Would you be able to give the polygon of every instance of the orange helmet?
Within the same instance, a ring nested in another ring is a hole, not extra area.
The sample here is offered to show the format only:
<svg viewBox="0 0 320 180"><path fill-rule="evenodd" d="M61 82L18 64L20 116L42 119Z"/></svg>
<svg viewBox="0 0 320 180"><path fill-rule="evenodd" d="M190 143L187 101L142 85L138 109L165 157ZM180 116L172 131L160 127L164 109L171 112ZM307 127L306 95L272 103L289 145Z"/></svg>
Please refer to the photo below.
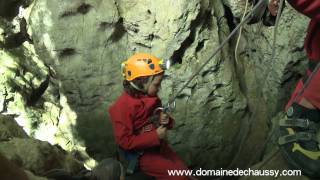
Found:
<svg viewBox="0 0 320 180"><path fill-rule="evenodd" d="M126 80L131 81L138 77L149 76L155 75L164 72L164 70L161 66L163 63L163 61L154 56L150 54L144 53L137 53L129 58L129 59L121 64L122 68L123 76L124 76Z"/></svg>

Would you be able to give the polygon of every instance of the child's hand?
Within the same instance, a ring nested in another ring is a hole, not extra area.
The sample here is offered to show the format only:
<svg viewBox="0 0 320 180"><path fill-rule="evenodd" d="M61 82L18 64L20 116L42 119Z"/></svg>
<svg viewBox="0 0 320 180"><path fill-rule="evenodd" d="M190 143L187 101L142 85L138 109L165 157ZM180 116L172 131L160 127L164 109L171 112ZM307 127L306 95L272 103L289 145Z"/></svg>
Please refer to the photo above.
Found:
<svg viewBox="0 0 320 180"><path fill-rule="evenodd" d="M168 125L169 123L169 115L165 113L161 112L160 113L160 118L159 122L160 120L160 125Z"/></svg>
<svg viewBox="0 0 320 180"><path fill-rule="evenodd" d="M160 126L156 129L156 131L160 139L165 139L167 132L167 128L162 125Z"/></svg>

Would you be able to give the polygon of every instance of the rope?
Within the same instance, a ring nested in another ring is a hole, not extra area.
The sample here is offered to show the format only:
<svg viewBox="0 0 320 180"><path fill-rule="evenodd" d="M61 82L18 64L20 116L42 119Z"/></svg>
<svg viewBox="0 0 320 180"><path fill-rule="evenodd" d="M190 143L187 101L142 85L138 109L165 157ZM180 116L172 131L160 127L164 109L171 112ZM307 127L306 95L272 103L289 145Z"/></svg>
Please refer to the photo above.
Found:
<svg viewBox="0 0 320 180"><path fill-rule="evenodd" d="M262 91L266 84L267 80L267 79L269 76L271 72L270 70L272 69L274 65L274 61L276 52L276 48L277 34L279 24L280 20L280 13L281 15L280 11L281 11L284 4L284 1L286 0L280 0L280 2L278 12L276 18L275 27L273 33L273 40L272 51L271 58L270 63L271 61L271 66L266 66L268 67L267 70L267 75L266 75L264 80L263 83L261 90Z"/></svg>
<svg viewBox="0 0 320 180"><path fill-rule="evenodd" d="M298 93L298 95L294 98L293 102L296 102L297 104L297 101L302 95L305 90L310 84L310 83L316 74L320 69L320 63L317 64L317 65L310 75L307 79L302 88ZM274 32L273 41L273 46L272 57L271 61L273 62L275 55L276 42L277 36L276 37L280 14L278 10ZM268 157L264 160L266 161L269 161L279 150L279 148L277 148L277 150ZM264 143L264 148L270 141L272 136L275 132L274 130L267 139L265 145ZM281 11L284 3L284 0L280 0L279 10ZM258 167L261 168L265 163ZM273 68L273 64L272 62L272 66ZM268 77L267 75L266 78ZM266 83L266 80L265 81Z"/></svg>
<svg viewBox="0 0 320 180"><path fill-rule="evenodd" d="M280 20L281 13L279 12L281 11L285 0L280 0L280 2L278 12L276 18L275 27L273 33L273 46L271 60L272 64L270 67L269 65L267 70L268 74L264 81L264 85L262 86L261 93L264 87L266 82L266 78L270 75L270 70L272 66L273 68L273 63L276 51L276 50L277 32ZM249 124L249 126L251 126L253 122L253 120L258 112L256 108L253 112L255 112L254 113L250 119ZM270 134L271 135L267 137L267 139L263 145L263 149L265 149L265 148L270 141L272 136L272 135L274 132ZM239 155L241 151L246 138L245 137L241 143L238 154L239 152ZM255 159L256 158L256 154L252 159L251 161ZM256 105L255 107L257 107Z"/></svg>
<svg viewBox="0 0 320 180"><path fill-rule="evenodd" d="M243 27L241 25L239 32L239 33L236 44L235 51L234 55L235 57L236 64L238 64L238 58L237 53L239 44L241 37ZM242 22L244 18L246 13L247 13L248 3L249 5L249 0L246 0L245 9L241 19Z"/></svg>
<svg viewBox="0 0 320 180"><path fill-rule="evenodd" d="M236 33L251 17L254 11L259 8L259 7L263 2L264 1L259 1L253 8L249 14L245 16L235 29L231 32L228 36L213 53L200 67L195 73L191 75L189 79L172 98L168 100L168 105L172 104L179 95L188 85L201 71L211 60L224 46ZM279 10L277 15L273 35L273 46L271 58L271 66L268 66L266 79L265 79L262 87L262 91L265 85L267 77L270 75L270 68L272 68L274 63L273 62L275 57L276 51L277 32L279 24L280 19L280 15L281 13L279 11L281 11L284 3L284 0L280 0ZM298 94L298 95L295 99L295 101L299 95L300 97L304 91L320 68L320 63L318 63L318 64L307 80L302 89ZM240 146L235 157L231 162L229 166L233 164L234 160L237 159L237 158L241 151L244 143L245 142L245 138L243 138L240 144ZM255 116L254 116L253 115L249 122L249 128L252 123ZM269 156L272 157L278 152L276 151L273 155ZM267 142L272 138L268 138ZM258 111L254 111L255 114ZM265 145L267 144L266 142Z"/></svg>
<svg viewBox="0 0 320 180"><path fill-rule="evenodd" d="M240 146L239 144L239 148L236 153L236 154L229 165L226 167L231 168L235 162L238 158L243 148L243 146L245 142L246 138L248 135L250 131L250 128L256 115L256 113L258 113L256 109L253 111L254 113L251 117L248 122L248 127L249 127L247 131L241 139ZM275 55L275 47L277 38L276 33L277 35L277 30L279 23L280 17L280 13L278 12L276 19L274 31L273 36L273 43L272 58L271 60L272 62ZM265 149L265 147L271 138L272 135L270 135L267 139L263 146ZM281 0L279 7L279 10L281 10L283 5L284 0ZM219 180L223 178L224 177L221 177L217 179ZM270 65L268 69L269 71L270 69ZM254 159L256 158L251 158ZM255 155L254 157L256 157Z"/></svg>
<svg viewBox="0 0 320 180"><path fill-rule="evenodd" d="M251 18L256 9L260 8L259 7L263 2L264 1L259 1L253 8L249 14L244 17L243 21L241 21L238 25L228 36L213 53L200 67L193 75L191 75L189 79L180 89L170 100L169 98L168 104L172 104L179 95L188 85L201 71L211 60L224 46L236 33L239 29L242 26Z"/></svg>

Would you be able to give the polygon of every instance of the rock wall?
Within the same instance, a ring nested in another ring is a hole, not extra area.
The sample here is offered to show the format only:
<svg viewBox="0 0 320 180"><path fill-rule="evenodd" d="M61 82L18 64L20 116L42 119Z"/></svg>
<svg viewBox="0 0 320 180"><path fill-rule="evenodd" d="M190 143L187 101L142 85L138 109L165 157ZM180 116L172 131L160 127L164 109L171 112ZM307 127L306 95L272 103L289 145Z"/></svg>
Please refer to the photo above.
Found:
<svg viewBox="0 0 320 180"><path fill-rule="evenodd" d="M55 77L59 82L59 89L66 98L68 105L77 114L75 129L85 140L88 151L93 150L92 154L113 152L115 148L112 137L112 130L107 117L107 108L121 93L121 75L119 68L122 61L135 52L150 52L162 58L170 58L175 62L174 69L168 72L169 77L164 83L162 96L165 100L176 92L188 78L209 56L212 51L223 39L229 30L224 15L222 2L200 1L194 1L102 1L75 1L69 2L61 1L36 1L30 8L30 16L28 17L29 29L38 56L55 71ZM203 163L208 157L213 160L208 164L216 166L221 162L220 158L230 158L229 154L235 150L237 145L233 143L236 138L241 126L241 119L246 116L246 100L239 89L232 58L228 53L228 46L224 52L215 57L207 67L183 92L177 101L178 108L175 115L177 126L171 137L171 141L181 155L191 164ZM203 153L203 149L207 149L208 153L199 159L199 153ZM228 152L223 156L217 154L221 151ZM225 128L234 130L225 132ZM105 149L100 149L103 143Z"/></svg>
<svg viewBox="0 0 320 180"><path fill-rule="evenodd" d="M210 57L213 52L237 24L235 20L243 13L245 1L233 0L182 0L170 1L148 0L81 0L67 1L35 0L28 7L23 15L27 23L27 33L30 37L22 46L0 50L1 59L6 60L2 70L2 95L2 113L15 114L28 133L36 138L59 144L65 149L70 150L85 151L97 160L114 155L116 148L107 109L122 92L122 79L120 69L120 63L136 52L149 52L161 58L170 58L173 62L173 68L166 72L167 76L163 83L161 95L164 103L177 92L194 72ZM276 48L277 52L275 58L271 61L273 27L267 27L260 23L244 27L236 53L237 61L235 59L236 36L225 46L195 78L176 99L177 109L173 115L176 120L176 127L170 134L170 142L179 155L192 167L212 168L232 166L246 167L254 163L261 157L264 150L264 142L267 136L269 119L284 106L293 83L301 76L305 61L305 57L302 46L307 20L288 6L284 9L279 28ZM4 20L0 27L5 33L13 21ZM253 157L251 152L257 152ZM3 35L4 43L7 38Z"/></svg>
<svg viewBox="0 0 320 180"><path fill-rule="evenodd" d="M54 146L49 144L48 142L37 140L26 135L21 126L18 125L12 116L8 116L0 115L0 138L1 136L0 143L0 165L1 169L0 178L10 177L14 179L14 172L18 170L18 167L22 169L26 170L26 173L30 180L38 178L32 174L43 176L50 170L55 169L63 169L67 172L74 173L74 174L84 169L84 166L70 154L65 151L59 146ZM9 168L6 173L3 168ZM13 163L16 165L11 165L8 163ZM9 161L5 160L8 159Z"/></svg>
<svg viewBox="0 0 320 180"><path fill-rule="evenodd" d="M242 31L242 35L237 49L236 46L236 39L234 40L232 53L237 55L236 67L237 77L239 78L240 86L248 101L248 106L252 114L248 124L251 124L250 133L244 141L244 150L239 154L245 157L250 156L251 152L258 152L265 151L266 144L270 143L270 138L267 143L266 131L270 131L272 124L271 120L279 111L283 111L286 104L298 80L305 74L306 70L307 58L303 46L303 42L306 35L306 30L308 25L309 19L295 11L287 2L282 13L278 27L275 46L273 44L275 27L266 27L262 22L251 25L245 25ZM224 2L231 10L238 9L238 14L234 16L239 19L244 11L244 1L229 0ZM272 52L275 48L275 54L272 59ZM238 163L238 167L241 163L241 159L238 159ZM258 157L262 155L257 154L253 157ZM252 159L249 164L257 159Z"/></svg>

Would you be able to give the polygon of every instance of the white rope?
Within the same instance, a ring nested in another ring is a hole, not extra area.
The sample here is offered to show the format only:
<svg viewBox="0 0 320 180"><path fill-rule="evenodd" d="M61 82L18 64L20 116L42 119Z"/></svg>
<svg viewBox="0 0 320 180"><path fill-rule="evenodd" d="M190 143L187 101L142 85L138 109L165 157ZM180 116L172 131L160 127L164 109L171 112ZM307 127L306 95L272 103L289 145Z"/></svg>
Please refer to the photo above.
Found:
<svg viewBox="0 0 320 180"><path fill-rule="evenodd" d="M235 57L236 64L238 64L238 57L237 53L239 44L241 37L243 26L241 26L239 32L239 33L236 44L235 49L234 55ZM246 0L246 2L244 12L242 16L241 21L242 22L247 12L249 1L250 0Z"/></svg>

